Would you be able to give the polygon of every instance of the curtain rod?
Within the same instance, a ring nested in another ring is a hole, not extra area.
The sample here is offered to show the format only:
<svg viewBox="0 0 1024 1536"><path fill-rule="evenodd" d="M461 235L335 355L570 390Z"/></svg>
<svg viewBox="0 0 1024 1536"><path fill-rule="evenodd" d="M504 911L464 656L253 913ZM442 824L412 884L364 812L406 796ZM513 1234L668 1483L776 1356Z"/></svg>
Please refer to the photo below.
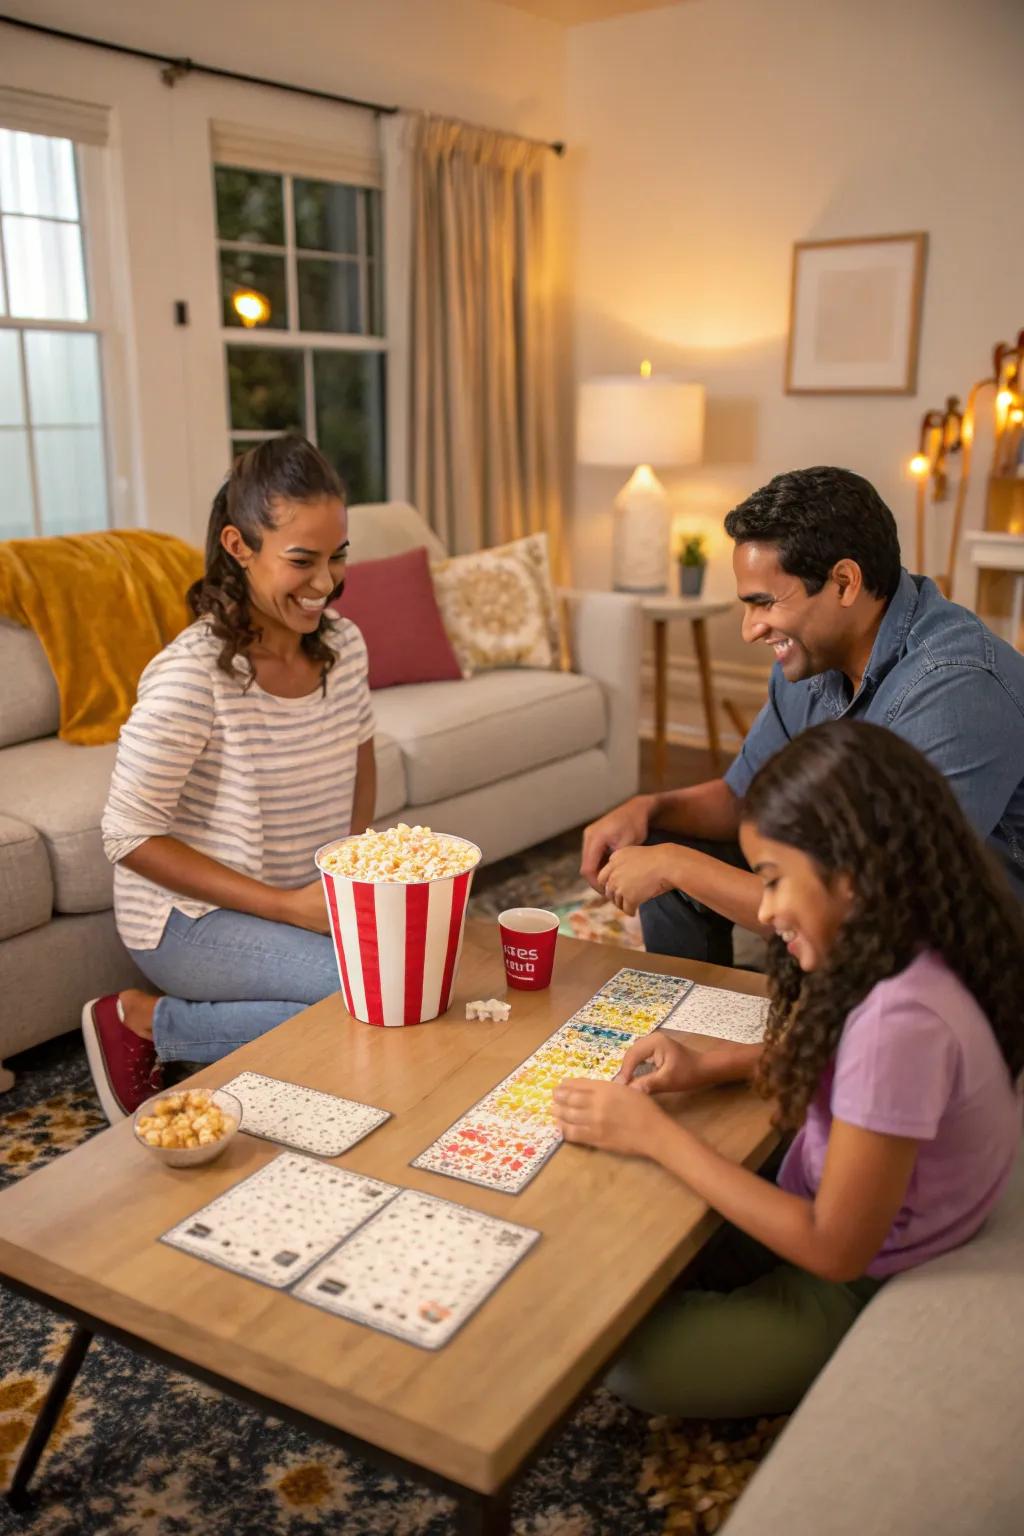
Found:
<svg viewBox="0 0 1024 1536"><path fill-rule="evenodd" d="M0 22L38 34L93 47L162 65L161 78L167 87L173 87L178 79L193 73L255 85L331 102L382 115L393 115L402 110L398 106L378 103L200 63L188 57L175 57L56 28L1 14ZM527 139L531 143L540 143L560 157L565 153L564 142Z"/></svg>

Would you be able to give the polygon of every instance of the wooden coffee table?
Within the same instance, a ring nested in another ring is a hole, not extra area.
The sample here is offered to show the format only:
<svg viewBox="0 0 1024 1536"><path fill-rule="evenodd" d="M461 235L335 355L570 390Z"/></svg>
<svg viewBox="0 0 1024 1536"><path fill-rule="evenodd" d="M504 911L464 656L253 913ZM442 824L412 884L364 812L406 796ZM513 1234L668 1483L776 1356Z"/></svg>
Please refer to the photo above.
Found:
<svg viewBox="0 0 1024 1536"><path fill-rule="evenodd" d="M719 1221L688 1189L651 1163L564 1145L521 1195L513 1197L413 1169L408 1162L537 1046L621 966L635 960L652 969L763 995L763 977L560 938L552 987L541 994L514 993L507 1025L464 1022L464 1002L504 991L496 924L469 922L454 1005L445 1018L418 1028L385 1030L353 1022L336 994L199 1074L192 1082L213 1087L250 1068L388 1108L395 1117L338 1161L343 1166L536 1227L543 1239L447 1346L435 1354L317 1310L157 1242L163 1232L278 1154L278 1146L241 1134L212 1166L169 1170L136 1142L129 1123L119 1124L0 1195L0 1274L12 1289L75 1321L77 1326L11 1484L10 1501L24 1503L28 1484L93 1335L108 1337L329 1441L440 1487L458 1498L464 1531L508 1532L510 1483L604 1369L637 1324L712 1234ZM738 1085L692 1096L674 1106L685 1122L735 1162L757 1168L776 1144L767 1105Z"/></svg>

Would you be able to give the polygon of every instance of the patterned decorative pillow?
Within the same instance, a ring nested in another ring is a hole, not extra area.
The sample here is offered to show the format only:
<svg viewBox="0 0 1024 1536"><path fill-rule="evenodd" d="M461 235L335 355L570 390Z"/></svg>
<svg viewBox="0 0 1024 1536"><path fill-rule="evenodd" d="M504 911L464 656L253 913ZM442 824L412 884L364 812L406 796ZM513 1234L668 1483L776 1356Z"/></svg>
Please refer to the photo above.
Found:
<svg viewBox="0 0 1024 1536"><path fill-rule="evenodd" d="M562 663L559 615L551 580L546 534L539 533L485 551L449 559L431 567L435 590L445 629L465 675L481 670L516 667L549 669Z"/></svg>

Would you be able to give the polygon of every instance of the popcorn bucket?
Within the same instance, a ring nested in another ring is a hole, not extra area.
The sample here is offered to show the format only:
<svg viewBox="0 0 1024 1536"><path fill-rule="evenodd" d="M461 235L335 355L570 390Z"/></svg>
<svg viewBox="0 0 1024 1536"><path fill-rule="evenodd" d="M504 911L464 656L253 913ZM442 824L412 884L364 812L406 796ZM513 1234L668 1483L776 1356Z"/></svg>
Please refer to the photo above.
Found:
<svg viewBox="0 0 1024 1536"><path fill-rule="evenodd" d="M462 948L466 909L474 870L482 856L479 848L465 839L445 836L445 842L460 845L474 854L472 867L452 876L410 882L357 880L328 870L321 861L352 839L339 839L320 848L314 857L323 881L344 1000L350 1015L364 1022L382 1026L413 1025L436 1018L449 1007Z"/></svg>

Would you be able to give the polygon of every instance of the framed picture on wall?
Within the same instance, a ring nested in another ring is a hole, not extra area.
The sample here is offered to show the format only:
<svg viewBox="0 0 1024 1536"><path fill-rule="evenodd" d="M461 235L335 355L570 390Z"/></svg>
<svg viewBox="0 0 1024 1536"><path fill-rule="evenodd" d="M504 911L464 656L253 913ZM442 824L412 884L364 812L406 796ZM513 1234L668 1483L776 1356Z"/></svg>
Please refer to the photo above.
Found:
<svg viewBox="0 0 1024 1536"><path fill-rule="evenodd" d="M796 243L794 247L785 387L789 394L915 394L927 236L920 232L910 234Z"/></svg>

